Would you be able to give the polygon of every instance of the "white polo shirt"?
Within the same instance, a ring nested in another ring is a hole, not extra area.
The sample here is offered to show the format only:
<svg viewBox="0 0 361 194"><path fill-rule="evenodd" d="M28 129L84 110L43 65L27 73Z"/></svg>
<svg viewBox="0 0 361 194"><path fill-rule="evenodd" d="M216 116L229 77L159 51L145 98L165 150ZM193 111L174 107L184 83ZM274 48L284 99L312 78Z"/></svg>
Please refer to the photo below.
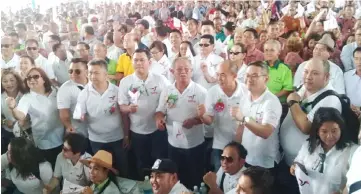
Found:
<svg viewBox="0 0 361 194"><path fill-rule="evenodd" d="M164 56L158 61L157 61L153 59L150 67L150 71L156 74L158 74L162 75L168 79L171 75L170 69L171 67L171 63L167 56L166 55L162 55Z"/></svg>
<svg viewBox="0 0 361 194"><path fill-rule="evenodd" d="M49 184L51 179L53 175L53 173L51 165L49 162L44 162L39 164L39 175L41 180L39 180L36 176L32 175L23 179L21 175L19 175L17 170L14 167L10 172L10 168L9 171L9 177L19 191L23 193L30 194L41 194L44 187L44 184ZM8 166L9 162L7 158L7 154L6 153L2 155L1 154L2 168L8 168ZM5 165L2 164L5 163Z"/></svg>
<svg viewBox="0 0 361 194"><path fill-rule="evenodd" d="M217 84L215 83L209 83L207 82L201 69L201 63L203 63L203 62L207 64L208 68L209 75L215 78L216 77L217 67L225 60L219 56L213 53L210 53L206 58L202 58L201 55L199 55L195 56L193 67L193 73L192 80L207 89L211 88L213 86Z"/></svg>
<svg viewBox="0 0 361 194"><path fill-rule="evenodd" d="M163 112L166 116L166 126L168 134L168 141L171 146L178 148L189 149L198 146L204 142L203 124L193 126L190 130L182 127L182 124L185 120L197 117L197 108L199 104L204 104L206 95L206 90L201 86L191 81L187 88L181 94L175 86L175 84L169 86L164 89L161 94L158 107L157 106L156 112ZM178 98L173 106L168 105L167 100L170 95L174 95Z"/></svg>
<svg viewBox="0 0 361 194"><path fill-rule="evenodd" d="M283 149L286 163L290 166L293 162L296 156L305 140L310 136L306 135L298 129L293 119L291 112L289 111L282 124L280 128L280 142ZM312 122L314 117L315 112L321 107L330 107L335 108L341 112L342 106L340 101L335 95L326 97L318 103L311 110L311 105L307 109L307 116L308 120ZM311 102L318 96L322 93L327 90L332 90L332 87L329 83L326 87L315 93L305 99L304 97L305 91L305 87L301 88L301 90L297 92L301 97L303 103Z"/></svg>
<svg viewBox="0 0 361 194"><path fill-rule="evenodd" d="M249 117L259 124L271 124L274 130L270 136L266 140L256 135L250 130L245 126L244 131L242 138L242 144L248 152L246 159L247 163L253 166L260 166L266 168L273 168L275 161L277 164L280 160L278 130L279 132L279 123L282 112L282 107L278 98L267 89L266 89L264 93L257 99L252 102L250 94L244 95L240 102L240 110L244 115Z"/></svg>
<svg viewBox="0 0 361 194"><path fill-rule="evenodd" d="M77 100L77 104L74 112L73 117L78 114L85 115L85 121L88 125L88 129L89 139L94 142L106 143L113 142L123 139L123 129L119 107L117 103L118 95L118 87L108 81L108 88L103 94L99 94L92 86L90 81L80 93Z"/></svg>
<svg viewBox="0 0 361 194"><path fill-rule="evenodd" d="M183 192L189 192L189 191L184 185L179 182L181 181L178 181L172 188L172 190L168 193L171 194L179 194Z"/></svg>
<svg viewBox="0 0 361 194"><path fill-rule="evenodd" d="M238 71L237 74L237 78L240 83L245 83L245 79L246 75L247 65L245 64L244 63Z"/></svg>
<svg viewBox="0 0 361 194"><path fill-rule="evenodd" d="M71 62L71 61L67 59L65 61L61 61L58 57L57 60L56 58L53 64L52 62L52 67L54 71L54 76L55 74L56 79L60 84L61 85L70 79L69 73L68 72Z"/></svg>
<svg viewBox="0 0 361 194"><path fill-rule="evenodd" d="M1 114L7 119L5 120L9 120L13 122L17 120L13 117L13 115L6 102L6 98L8 97L7 93L4 91L2 91L1 96ZM15 99L18 105L20 99L21 99L22 96L23 95L19 92ZM6 125L2 125L2 128L9 132L13 132L13 129L8 128Z"/></svg>
<svg viewBox="0 0 361 194"><path fill-rule="evenodd" d="M361 106L361 76L357 75L356 73L356 69L346 72L344 75L346 90L346 95L350 98L351 104L352 104L359 107Z"/></svg>
<svg viewBox="0 0 361 194"><path fill-rule="evenodd" d="M31 91L28 93L23 95L18 104L17 109L26 115L29 114L31 121L32 132L34 140L36 146L43 150L45 150L57 147L63 144L64 127L61 122L59 118L59 113L57 107L57 90L54 88L52 88L52 92L47 96L41 95Z"/></svg>
<svg viewBox="0 0 361 194"><path fill-rule="evenodd" d="M359 146L353 154L351 162L350 167L346 175L347 177L347 189L349 190L351 185L356 182L359 181L361 181L361 170L360 166L361 158L361 147ZM355 194L361 194L361 190L356 191L358 192L352 193Z"/></svg>
<svg viewBox="0 0 361 194"><path fill-rule="evenodd" d="M315 172L319 175L315 177L310 176L312 182L309 184L313 185L312 188L314 193L334 193L340 191L346 183L346 172L347 174L349 164L351 161L352 156L358 146L356 145L350 145L342 150L337 150L335 146L327 152L325 157L323 169L323 173L319 173L322 165L320 154L324 154L324 151L321 145L318 145L315 150L311 155L308 150L309 146L309 142L305 141L302 146L295 160L296 161L304 165L307 171Z"/></svg>
<svg viewBox="0 0 361 194"><path fill-rule="evenodd" d="M135 73L122 79L119 85L118 102L119 105L128 105L132 103L131 97L129 93L132 92L131 90L136 88L140 93L140 95L137 101L138 108L137 112L128 114L131 122L130 129L134 132L140 134L149 134L154 132L157 130L154 115L156 111L161 93L166 87L170 85L168 81L164 76L150 72L146 80L144 81L138 78Z"/></svg>
<svg viewBox="0 0 361 194"><path fill-rule="evenodd" d="M88 136L87 126L85 122L80 122L79 120L73 119L73 113L75 109L77 103L77 99L81 91L80 87L81 88L84 88L85 86L78 84L71 80L69 80L62 84L58 91L57 98L57 108L60 109L69 109L70 113L71 121L71 123L77 133L79 133L85 136L85 137L89 137Z"/></svg>
<svg viewBox="0 0 361 194"><path fill-rule="evenodd" d="M215 41L213 52L218 56L222 53L224 53L226 48L227 48L220 40L216 40L216 37L215 39L214 37ZM194 49L197 54L201 53L200 52L200 48L199 43L201 42L197 42L194 46Z"/></svg>
<svg viewBox="0 0 361 194"><path fill-rule="evenodd" d="M53 176L59 178L63 177L62 178L74 184L80 185L83 186L88 186L90 182L90 179L89 168L83 164L79 161L74 165L73 164L70 159L65 159L63 155L63 152L62 152L58 154L56 161L56 163ZM84 153L80 158L79 160L84 159L89 159L92 157L88 153Z"/></svg>
<svg viewBox="0 0 361 194"><path fill-rule="evenodd" d="M242 174L242 173L246 168L243 166L238 172L232 175L228 174L230 173L225 173L225 177L223 183L223 189L224 193L226 193L237 187L238 181ZM217 176L216 182L219 188L221 183L222 176L224 172L222 168L223 167L220 167L216 174Z"/></svg>
<svg viewBox="0 0 361 194"><path fill-rule="evenodd" d="M230 114L230 109L233 107L239 106L240 101L244 94L245 89L244 85L237 82L237 87L234 93L229 97L227 96L218 84L209 89L208 94L207 92L205 107L206 105L206 115L211 115L214 119L213 123L214 129L214 133L213 144L212 148L216 149L223 150L226 145L233 140L233 138L235 135L237 127L237 123L235 119L234 120ZM224 103L224 109L222 110L216 109L216 105Z"/></svg>
<svg viewBox="0 0 361 194"><path fill-rule="evenodd" d="M344 81L343 72L339 66L330 61L328 61L330 64L330 78L329 82L338 94L345 94L345 86ZM306 62L301 63L297 69L297 70L294 76L294 86L297 87L303 84L303 75L305 66L308 62L309 61L304 61Z"/></svg>
<svg viewBox="0 0 361 194"><path fill-rule="evenodd" d="M15 69L20 66L20 57L18 55L14 54L13 55L12 59L7 62L4 61L0 53L0 61L1 69L15 68Z"/></svg>
<svg viewBox="0 0 361 194"><path fill-rule="evenodd" d="M47 59L40 54L39 55L35 60L35 62L36 66L42 68L45 72L49 78L50 79L55 79L55 76L54 71L52 66Z"/></svg>

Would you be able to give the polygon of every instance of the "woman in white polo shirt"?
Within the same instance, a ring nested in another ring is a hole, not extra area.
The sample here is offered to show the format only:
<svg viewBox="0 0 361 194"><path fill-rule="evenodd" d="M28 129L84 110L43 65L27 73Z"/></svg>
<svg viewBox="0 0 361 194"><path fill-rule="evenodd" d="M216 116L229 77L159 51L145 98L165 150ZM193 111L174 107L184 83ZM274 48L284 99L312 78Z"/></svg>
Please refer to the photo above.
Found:
<svg viewBox="0 0 361 194"><path fill-rule="evenodd" d="M7 145L9 144L10 140L10 139L14 137L13 130L14 127L17 121L16 120L7 106L6 103L5 99L8 97L12 97L15 99L16 103L18 103L24 92L24 88L23 83L21 78L14 70L10 69L4 69L3 71L2 69L1 80L1 122L2 126L1 131L1 136L2 140L1 145L1 153L5 153L6 151Z"/></svg>
<svg viewBox="0 0 361 194"><path fill-rule="evenodd" d="M311 127L310 138L302 146L295 160L295 162L303 165L308 173L311 181L310 184L314 193L338 193L344 189L346 182L346 174L348 170L351 157L357 148L357 145L353 144L345 126L344 120L338 110L334 108L322 107L316 113ZM290 170L293 175L297 164L293 164Z"/></svg>
<svg viewBox="0 0 361 194"><path fill-rule="evenodd" d="M8 168L9 172L9 178L14 184L17 188L17 190L25 194L41 194L43 189L44 185L49 183L53 173L50 162L49 164L42 155L40 150L35 147L33 143L29 140L25 138L21 137L17 137L12 139L8 147L8 153L1 155L1 170Z"/></svg>
<svg viewBox="0 0 361 194"><path fill-rule="evenodd" d="M167 54L167 50L165 44L160 41L154 41L150 46L150 52L152 56L152 62L150 67L150 71L154 73L162 75L169 79L170 73L169 68L170 70L171 64L171 63L168 58Z"/></svg>
<svg viewBox="0 0 361 194"><path fill-rule="evenodd" d="M51 86L51 82L44 71L40 68L31 68L27 75L25 81L25 94L20 100L18 105L16 107L16 102L13 97L9 97L6 99L9 109L12 110L13 116L20 121L25 120L26 116L29 114L31 121L32 132L35 144L43 153L45 157L52 165L54 168L57 155L60 153L62 148L64 128L60 121L56 98L57 94L57 90Z"/></svg>

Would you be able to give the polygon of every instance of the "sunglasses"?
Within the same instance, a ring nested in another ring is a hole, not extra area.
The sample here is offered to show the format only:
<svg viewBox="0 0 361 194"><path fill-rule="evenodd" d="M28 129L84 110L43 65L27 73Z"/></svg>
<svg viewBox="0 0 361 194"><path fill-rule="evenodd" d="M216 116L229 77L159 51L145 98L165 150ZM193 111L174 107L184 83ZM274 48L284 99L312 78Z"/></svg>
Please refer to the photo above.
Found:
<svg viewBox="0 0 361 194"><path fill-rule="evenodd" d="M11 45L12 44L1 44L1 48L9 48Z"/></svg>
<svg viewBox="0 0 361 194"><path fill-rule="evenodd" d="M27 78L28 81L32 80L30 79L38 80L40 77L40 75L36 75L30 76L30 74Z"/></svg>
<svg viewBox="0 0 361 194"><path fill-rule="evenodd" d="M69 74L73 74L73 72L77 75L78 75L82 72L81 71L80 69L76 69L72 70L74 69L69 69L68 72Z"/></svg>
<svg viewBox="0 0 361 194"><path fill-rule="evenodd" d="M221 156L221 161L226 161L228 163L232 163L233 162L233 158L231 157Z"/></svg>
<svg viewBox="0 0 361 194"><path fill-rule="evenodd" d="M28 51L33 50L37 50L37 47L28 47L26 48Z"/></svg>
<svg viewBox="0 0 361 194"><path fill-rule="evenodd" d="M210 46L210 44L199 44L200 47L206 47Z"/></svg>
<svg viewBox="0 0 361 194"><path fill-rule="evenodd" d="M230 51L229 54L231 55L234 54L232 55L237 55L241 53L242 52L234 52Z"/></svg>

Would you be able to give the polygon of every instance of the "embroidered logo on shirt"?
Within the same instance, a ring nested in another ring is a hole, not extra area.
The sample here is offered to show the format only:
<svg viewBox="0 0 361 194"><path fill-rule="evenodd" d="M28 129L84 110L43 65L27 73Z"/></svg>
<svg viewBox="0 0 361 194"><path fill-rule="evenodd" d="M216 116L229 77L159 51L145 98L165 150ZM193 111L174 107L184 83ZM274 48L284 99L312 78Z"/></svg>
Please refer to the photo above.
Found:
<svg viewBox="0 0 361 194"><path fill-rule="evenodd" d="M304 186L305 185L310 183L308 181L304 181L300 179L299 180L299 184L300 186Z"/></svg>
<svg viewBox="0 0 361 194"><path fill-rule="evenodd" d="M196 101L194 99L196 95L190 95L192 96L188 96L188 102L195 103Z"/></svg>
<svg viewBox="0 0 361 194"><path fill-rule="evenodd" d="M157 90L157 86L156 86L152 88L151 89L151 94L157 94L159 93L155 90Z"/></svg>

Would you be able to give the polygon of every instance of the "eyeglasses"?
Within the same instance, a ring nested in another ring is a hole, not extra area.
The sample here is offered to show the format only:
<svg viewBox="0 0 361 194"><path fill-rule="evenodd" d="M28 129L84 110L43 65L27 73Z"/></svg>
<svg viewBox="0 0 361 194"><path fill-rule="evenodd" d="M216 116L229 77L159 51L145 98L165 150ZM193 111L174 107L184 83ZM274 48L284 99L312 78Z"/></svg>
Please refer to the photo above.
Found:
<svg viewBox="0 0 361 194"><path fill-rule="evenodd" d="M221 161L226 161L228 163L232 163L233 162L233 158L231 157L221 156Z"/></svg>
<svg viewBox="0 0 361 194"><path fill-rule="evenodd" d="M9 48L11 45L12 44L1 44L1 48Z"/></svg>
<svg viewBox="0 0 361 194"><path fill-rule="evenodd" d="M80 69L76 69L72 70L74 69L69 69L68 72L70 74L76 73L74 74L78 75L82 72L81 71Z"/></svg>
<svg viewBox="0 0 361 194"><path fill-rule="evenodd" d="M28 51L33 50L37 50L37 47L28 47L26 48Z"/></svg>
<svg viewBox="0 0 361 194"><path fill-rule="evenodd" d="M37 80L42 76L38 75L32 75L34 76L29 75L27 78L28 82L29 81L32 79Z"/></svg>
<svg viewBox="0 0 361 194"><path fill-rule="evenodd" d="M267 75L261 75L263 74L259 75L246 75L245 77L248 79L253 79L251 80L255 79L258 79L260 77L265 76Z"/></svg>
<svg viewBox="0 0 361 194"><path fill-rule="evenodd" d="M236 52L230 51L229 54L232 55L237 55L241 53L242 52Z"/></svg>
<svg viewBox="0 0 361 194"><path fill-rule="evenodd" d="M64 145L63 148L62 148L64 152L70 152L72 150L68 148L67 149Z"/></svg>
<svg viewBox="0 0 361 194"><path fill-rule="evenodd" d="M199 44L200 47L209 47L211 45L209 44Z"/></svg>

